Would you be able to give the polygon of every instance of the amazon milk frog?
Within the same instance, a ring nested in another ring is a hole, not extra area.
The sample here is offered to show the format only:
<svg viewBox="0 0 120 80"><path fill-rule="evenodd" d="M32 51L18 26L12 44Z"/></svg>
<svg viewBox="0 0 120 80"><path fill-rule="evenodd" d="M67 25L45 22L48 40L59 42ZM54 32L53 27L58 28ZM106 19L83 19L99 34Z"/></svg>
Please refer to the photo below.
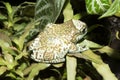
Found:
<svg viewBox="0 0 120 80"><path fill-rule="evenodd" d="M65 58L64 58L67 53L72 53L81 52L87 49L84 48L86 47L80 46L77 42L82 39L87 32L87 27L85 23L81 21L72 19L73 20L70 20L64 23L60 24L54 24L50 23L47 25L46 26L42 32L40 33L39 34L32 42L29 47L29 50L32 50L31 58L36 61L38 62L51 63L55 63L64 62L65 60Z"/></svg>

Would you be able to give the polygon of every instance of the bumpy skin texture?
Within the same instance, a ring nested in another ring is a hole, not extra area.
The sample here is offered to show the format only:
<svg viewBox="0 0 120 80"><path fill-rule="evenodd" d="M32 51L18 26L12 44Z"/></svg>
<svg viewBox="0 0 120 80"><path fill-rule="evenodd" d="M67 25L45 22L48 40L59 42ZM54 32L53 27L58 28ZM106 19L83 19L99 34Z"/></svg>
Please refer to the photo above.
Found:
<svg viewBox="0 0 120 80"><path fill-rule="evenodd" d="M40 33L37 38L35 38L32 42L29 47L29 50L31 50L34 52L31 54L31 58L36 61L39 62L51 63L55 63L64 62L65 60L65 58L64 58L67 53L73 53L80 52L85 50L87 49L85 49L79 45L77 43L78 40L82 39L87 32L87 28L86 24L78 20L72 20L68 21L62 24L48 24L43 31L43 32Z"/></svg>

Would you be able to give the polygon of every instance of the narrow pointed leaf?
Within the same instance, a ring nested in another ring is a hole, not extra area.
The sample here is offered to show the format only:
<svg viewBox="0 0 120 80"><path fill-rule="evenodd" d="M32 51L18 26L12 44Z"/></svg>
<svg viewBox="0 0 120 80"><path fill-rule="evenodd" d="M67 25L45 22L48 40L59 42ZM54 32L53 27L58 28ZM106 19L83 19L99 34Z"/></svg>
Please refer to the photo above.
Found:
<svg viewBox="0 0 120 80"><path fill-rule="evenodd" d="M89 40L87 40L85 39L84 41L79 43L81 46L84 45L90 48L101 48L103 46L101 45L96 43Z"/></svg>
<svg viewBox="0 0 120 80"><path fill-rule="evenodd" d="M72 19L74 14L73 13L72 4L71 6L70 0L65 0L67 1L65 7L63 11L64 18L64 22Z"/></svg>
<svg viewBox="0 0 120 80"><path fill-rule="evenodd" d="M28 77L27 80L30 80L34 79L35 76L38 75L38 74L40 70L44 70L45 68L49 67L49 64L45 64L39 63L40 64L35 64Z"/></svg>

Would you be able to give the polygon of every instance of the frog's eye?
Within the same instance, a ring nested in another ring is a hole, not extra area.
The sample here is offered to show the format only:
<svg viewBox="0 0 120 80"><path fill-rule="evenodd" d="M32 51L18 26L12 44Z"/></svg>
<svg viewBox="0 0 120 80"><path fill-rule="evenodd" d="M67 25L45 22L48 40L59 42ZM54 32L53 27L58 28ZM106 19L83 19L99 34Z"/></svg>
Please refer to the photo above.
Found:
<svg viewBox="0 0 120 80"><path fill-rule="evenodd" d="M87 32L87 27L83 27L82 29L81 27L80 34L86 34Z"/></svg>

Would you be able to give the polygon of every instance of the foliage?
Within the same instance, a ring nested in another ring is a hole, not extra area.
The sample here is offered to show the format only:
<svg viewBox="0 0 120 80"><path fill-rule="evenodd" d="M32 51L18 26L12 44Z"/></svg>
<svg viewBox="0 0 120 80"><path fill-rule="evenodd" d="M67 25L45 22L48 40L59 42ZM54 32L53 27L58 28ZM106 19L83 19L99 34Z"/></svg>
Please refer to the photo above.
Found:
<svg viewBox="0 0 120 80"><path fill-rule="evenodd" d="M93 1L89 0L86 0L86 4L87 12L90 14L94 14L103 15L99 17L102 18L110 16L115 15L119 17L120 15L120 0L114 0L112 3L112 0L91 0Z"/></svg>
<svg viewBox="0 0 120 80"><path fill-rule="evenodd" d="M83 70L87 67L89 67L88 69L96 79L100 79L99 78L101 74L102 76L105 80L109 80L112 79L116 80L116 78L109 68L109 66L103 62L103 61L99 55L95 54L96 51L99 51L101 53L107 53L108 55L113 57L115 51L118 55L114 56L114 58L120 59L119 54L119 53L107 46L98 44L92 41L88 40L88 36L86 36L84 40L79 44L81 45L85 44L90 48L88 51L81 53L83 54L78 54L68 55L66 68L65 67L65 63L53 64L53 65L42 63L37 63L31 60L29 51L27 49L30 40L34 38L36 34L42 30L47 23L55 23L60 21L64 22L71 19L79 19L83 18L82 13L73 13L75 12L73 7L72 6L72 0L37 0L36 4L33 2L24 2L17 6L12 6L10 3L6 2L1 2L4 6L0 6L0 21L1 25L0 32L0 49L1 47L0 54L0 79L5 80L9 79L12 80L38 80L42 78L43 78L44 74L51 76L46 79L53 80L57 79L64 80L67 78L70 80L71 78L70 73L72 73L77 77L73 77L79 80L80 80L89 75ZM92 14L103 15L99 18L101 19L101 18L113 15L120 16L119 11L120 13L120 0L114 0L112 3L112 0L85 0L87 12L83 12L87 15ZM98 25L97 26L93 26L89 28L88 33L95 29ZM101 67L103 69L105 66L106 73L105 77L102 69L101 71ZM53 73L53 74L48 75L46 71L49 71ZM72 58L75 58L74 61L68 57L75 56ZM70 66L75 68L75 69L71 70ZM60 77L56 77L56 75L54 75L54 73L58 75ZM112 76L108 78L108 76L106 75L112 75ZM76 67L77 67L77 72L75 71ZM77 60L75 60L76 58L77 56ZM100 75L98 75L99 72ZM95 71L97 70L98 72Z"/></svg>

